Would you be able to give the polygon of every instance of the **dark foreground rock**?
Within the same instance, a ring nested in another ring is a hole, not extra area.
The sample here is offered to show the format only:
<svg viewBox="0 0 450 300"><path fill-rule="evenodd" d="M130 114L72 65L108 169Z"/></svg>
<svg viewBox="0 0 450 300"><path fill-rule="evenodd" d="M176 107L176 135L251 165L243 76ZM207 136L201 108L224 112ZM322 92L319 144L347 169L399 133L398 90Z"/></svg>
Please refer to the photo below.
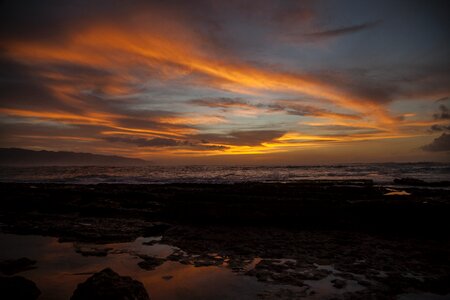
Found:
<svg viewBox="0 0 450 300"><path fill-rule="evenodd" d="M76 252L84 256L93 256L102 257L107 256L108 252L113 249L111 248L94 246L90 245L86 245L75 243L74 244L75 252Z"/></svg>
<svg viewBox="0 0 450 300"><path fill-rule="evenodd" d="M0 272L6 275L13 275L17 273L35 268L36 261L24 257L14 260L7 260L0 262Z"/></svg>
<svg viewBox="0 0 450 300"><path fill-rule="evenodd" d="M149 300L150 298L146 290L141 282L134 280L130 277L126 276L121 276L109 268L106 268L90 277L83 283L79 284L72 296L70 300Z"/></svg>
<svg viewBox="0 0 450 300"><path fill-rule="evenodd" d="M333 284L333 286L339 289L344 288L346 285L347 284L345 280L337 279L335 279L331 281Z"/></svg>
<svg viewBox="0 0 450 300"><path fill-rule="evenodd" d="M145 270L153 270L157 267L163 264L166 261L163 259L145 255L138 256L144 260L140 262L139 261L138 266L141 268Z"/></svg>
<svg viewBox="0 0 450 300"><path fill-rule="evenodd" d="M427 187L425 186L432 187L449 187L450 185L450 181L429 182L420 179L405 177L407 178L398 178L394 179L394 183L399 185L414 186L418 186Z"/></svg>
<svg viewBox="0 0 450 300"><path fill-rule="evenodd" d="M7 300L33 300L38 298L41 293L37 287L35 283L23 277L19 276L15 276L13 277L0 277L0 298Z"/></svg>

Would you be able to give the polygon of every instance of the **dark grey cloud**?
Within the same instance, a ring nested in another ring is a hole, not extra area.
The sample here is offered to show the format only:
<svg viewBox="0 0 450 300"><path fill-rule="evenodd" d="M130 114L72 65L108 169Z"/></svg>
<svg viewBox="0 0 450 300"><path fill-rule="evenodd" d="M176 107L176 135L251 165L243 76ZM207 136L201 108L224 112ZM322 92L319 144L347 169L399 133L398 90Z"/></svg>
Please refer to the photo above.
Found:
<svg viewBox="0 0 450 300"><path fill-rule="evenodd" d="M112 71L102 68L103 69L92 67L93 66L82 65L71 63L66 62L64 63L55 63L46 65L46 70L51 71L58 73L67 74L71 80L78 79L91 79L95 77L102 77L100 78L108 77L112 75Z"/></svg>
<svg viewBox="0 0 450 300"><path fill-rule="evenodd" d="M439 106L439 110L437 113L433 114L434 119L439 120L449 120L450 118L450 110L446 105L442 104Z"/></svg>
<svg viewBox="0 0 450 300"><path fill-rule="evenodd" d="M135 128L153 130L167 131L167 135L171 135L171 130L184 129L191 129L195 127L183 124L173 124L163 123L154 118L155 117L151 115L143 116L139 117L131 115L126 115L126 112L122 112L124 116L115 120L119 126L127 128ZM161 114L157 117L176 116L176 114L166 115Z"/></svg>
<svg viewBox="0 0 450 300"><path fill-rule="evenodd" d="M422 147L423 150L431 152L443 152L450 151L450 134L443 133L442 135L437 138L431 143Z"/></svg>
<svg viewBox="0 0 450 300"><path fill-rule="evenodd" d="M101 131L109 130L110 128L104 126L92 125L70 124L72 125L62 125L58 123L32 121L34 122L28 122L24 119L14 119L14 122L8 122L8 119L2 118L0 121L0 129L5 135L12 136L39 136L46 137L44 136L54 137L58 136L73 137L82 137L95 138L99 136Z"/></svg>
<svg viewBox="0 0 450 300"><path fill-rule="evenodd" d="M172 147L181 145L184 143L177 140L164 138L155 138L151 139L139 138L114 137L105 137L104 140L111 142L117 142L133 144L138 146L139 147Z"/></svg>
<svg viewBox="0 0 450 300"><path fill-rule="evenodd" d="M450 131L450 125L441 125L435 124L431 126L430 129L431 132L437 132Z"/></svg>
<svg viewBox="0 0 450 300"><path fill-rule="evenodd" d="M435 101L436 103L445 102L449 100L450 100L450 97L448 96L440 98Z"/></svg>
<svg viewBox="0 0 450 300"><path fill-rule="evenodd" d="M219 108L226 112L228 110L233 108L262 109L268 113L283 112L290 115L305 116L337 116L350 119L360 119L361 117L357 115L331 112L329 110L310 105L301 104L302 101L288 100L275 100L271 103L251 103L240 98L205 98L203 99L195 99L190 101L191 104L213 108Z"/></svg>
<svg viewBox="0 0 450 300"><path fill-rule="evenodd" d="M6 108L21 109L39 111L62 111L82 115L94 111L98 111L121 114L130 112L130 105L139 102L139 95L133 95L143 90L124 80L119 80L110 70L72 63L44 64L32 64L28 65L2 56L0 51L0 108ZM111 88L127 88L131 94L120 98L107 92ZM63 89L64 93L58 93L59 88ZM72 98L73 102L67 101L67 98ZM63 100L62 94L67 97ZM141 111L141 115L147 112ZM70 86L70 91L66 88Z"/></svg>
<svg viewBox="0 0 450 300"><path fill-rule="evenodd" d="M0 53L0 106L6 108L34 108L71 109L73 108L60 100L35 74L36 73L34 69L18 62L2 58Z"/></svg>
<svg viewBox="0 0 450 300"><path fill-rule="evenodd" d="M293 101L283 101L276 104L268 106L273 110L282 110L291 115L304 116L314 116L318 117L323 116L335 116L350 119L360 119L361 117L357 115L352 114L338 113L332 112L326 109L320 108L314 106L301 104L302 103L297 103Z"/></svg>
<svg viewBox="0 0 450 300"><path fill-rule="evenodd" d="M241 107L252 107L252 105L240 98L215 97L217 98L210 97L210 98L193 99L189 101L189 103L200 106L208 107L213 108L220 108Z"/></svg>
<svg viewBox="0 0 450 300"><path fill-rule="evenodd" d="M62 42L70 35L88 27L93 23L102 24L129 24L134 22L134 18L128 16L139 14L141 18L146 12L150 17L154 13L158 15L169 15L173 18L187 24L198 32L207 37L212 44L221 42L215 38L217 31L221 29L218 21L221 14L226 16L227 12L223 10L224 6L220 1L196 0L191 1L175 0L160 1L156 0L130 0L126 1L92 0L62 1L54 0L5 0L0 2L0 38L19 40L21 39L54 42ZM162 27L166 25L163 20L158 26ZM238 3L233 3L231 7L237 7ZM154 17L152 22L158 22Z"/></svg>
<svg viewBox="0 0 450 300"><path fill-rule="evenodd" d="M359 24L351 26L347 26L326 30L320 31L304 34L299 39L313 40L313 41L317 40L321 40L335 38L341 36L355 33L363 31L374 27L378 25L382 21L372 21Z"/></svg>
<svg viewBox="0 0 450 300"><path fill-rule="evenodd" d="M430 98L440 95L450 93L450 64L435 65L427 64L410 64L406 65L382 67L369 69L365 68L357 68L334 70L328 70L318 71L310 74L312 78L322 83L336 87L350 97L355 98L362 102L370 102L380 104L387 104L395 100Z"/></svg>
<svg viewBox="0 0 450 300"><path fill-rule="evenodd" d="M220 145L204 145L204 143L197 141L179 140L167 138L154 138L150 139L140 138L116 137L105 137L104 140L115 143L117 142L131 144L140 147L158 148L175 147L183 149L198 150L224 150L228 148Z"/></svg>

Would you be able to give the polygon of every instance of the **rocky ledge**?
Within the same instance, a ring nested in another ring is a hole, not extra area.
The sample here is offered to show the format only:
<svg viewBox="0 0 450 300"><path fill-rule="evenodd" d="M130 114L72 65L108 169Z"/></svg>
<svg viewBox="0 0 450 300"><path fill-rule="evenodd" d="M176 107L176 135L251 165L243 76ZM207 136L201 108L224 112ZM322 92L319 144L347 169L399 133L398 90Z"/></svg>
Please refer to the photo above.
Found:
<svg viewBox="0 0 450 300"><path fill-rule="evenodd" d="M149 300L150 298L146 290L141 282L134 280L130 277L126 276L121 276L109 268L107 268L89 277L85 282L78 285L71 298L71 300L131 300L129 299L138 300Z"/></svg>

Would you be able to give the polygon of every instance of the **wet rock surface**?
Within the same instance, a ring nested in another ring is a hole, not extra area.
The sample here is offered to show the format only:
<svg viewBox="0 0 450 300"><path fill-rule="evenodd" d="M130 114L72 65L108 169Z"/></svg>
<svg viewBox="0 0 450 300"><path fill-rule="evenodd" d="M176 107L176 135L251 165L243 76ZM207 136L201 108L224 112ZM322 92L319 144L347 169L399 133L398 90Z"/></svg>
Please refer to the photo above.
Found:
<svg viewBox="0 0 450 300"><path fill-rule="evenodd" d="M149 300L150 298L146 290L141 282L134 280L130 277L126 276L121 276L112 270L108 268L96 273L90 277L83 283L79 284L77 288L72 295L71 300L131 300L129 299L138 300Z"/></svg>
<svg viewBox="0 0 450 300"><path fill-rule="evenodd" d="M284 300L297 299L301 299L314 294L310 292L306 289L308 288L304 287L300 289L295 289L295 290L287 288L281 288L274 291L266 291L258 295L258 298L264 300L268 300L279 299Z"/></svg>
<svg viewBox="0 0 450 300"><path fill-rule="evenodd" d="M333 286L339 289L344 288L346 285L347 284L345 280L339 279L334 279L331 281L333 284Z"/></svg>
<svg viewBox="0 0 450 300"><path fill-rule="evenodd" d="M429 182L420 179L412 178L407 178L398 178L394 179L394 183L399 185L418 186L438 187L449 187L450 185L450 181Z"/></svg>
<svg viewBox="0 0 450 300"><path fill-rule="evenodd" d="M247 275L256 276L259 281L274 282L282 284L288 284L298 286L303 286L305 280L319 280L324 278L332 272L319 269L312 264L297 264L297 262L293 260L286 261L280 260L269 260L265 259L260 261L254 268L246 273Z"/></svg>
<svg viewBox="0 0 450 300"><path fill-rule="evenodd" d="M6 277L0 276L0 296L2 299L27 300L33 300L38 298L41 293L35 283L25 278L20 276Z"/></svg>
<svg viewBox="0 0 450 300"><path fill-rule="evenodd" d="M76 252L84 256L95 256L102 257L107 256L109 251L113 249L112 248L108 248L97 246L78 244L80 243L74 243L75 252Z"/></svg>
<svg viewBox="0 0 450 300"><path fill-rule="evenodd" d="M350 231L296 230L281 228L267 228L240 227L237 235L234 227L219 227L177 226L167 231L163 237L162 242L174 245L183 250L174 253L167 259L186 264L196 264L196 260L208 253L217 253L215 256L218 261L224 261L223 265L238 273L254 277L259 281L270 284L303 287L306 294L311 295L317 292L310 282L323 282L336 290L338 299L352 299L351 295L359 295L363 298L370 297L371 293L390 300L397 295L411 290L424 291L444 295L450 292L450 287L445 284L450 268L450 244L448 240L415 239L410 237L389 236ZM260 297L266 298L275 297L272 291ZM285 298L287 293L283 292Z"/></svg>
<svg viewBox="0 0 450 300"><path fill-rule="evenodd" d="M165 259L158 258L150 256L144 255L139 255L140 258L144 260L140 262L139 261L138 266L141 268L145 270L152 270L161 265L165 262Z"/></svg>

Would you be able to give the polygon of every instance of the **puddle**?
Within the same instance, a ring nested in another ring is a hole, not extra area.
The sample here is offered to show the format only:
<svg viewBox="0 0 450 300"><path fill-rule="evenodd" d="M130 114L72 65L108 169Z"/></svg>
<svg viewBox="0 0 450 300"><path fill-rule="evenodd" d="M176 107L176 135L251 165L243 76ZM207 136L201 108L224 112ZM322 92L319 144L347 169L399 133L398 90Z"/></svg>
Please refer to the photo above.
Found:
<svg viewBox="0 0 450 300"><path fill-rule="evenodd" d="M403 190L400 191L392 188L386 188L386 190L390 192L388 192L383 195L388 196L408 196L412 194Z"/></svg>
<svg viewBox="0 0 450 300"><path fill-rule="evenodd" d="M257 295L273 288L258 281L253 277L236 274L227 268L214 266L208 267L197 267L190 265L184 265L177 262L168 261L151 271L142 270L137 264L142 260L135 255L138 254L150 255L163 258L172 253L176 248L164 244L142 245L143 242L149 242L148 238L139 238L130 243L121 243L100 245L101 248L112 248L106 256L84 256L76 252L73 243L59 243L57 238L37 236L24 236L8 234L0 234L0 260L13 259L24 257L37 260L36 269L29 270L16 274L34 281L42 293L39 299L57 300L64 299L69 299L79 283L83 282L94 273L108 267L123 276L130 276L144 284L152 300L165 299L173 300L186 299L258 299ZM83 246L95 247L95 245L83 244Z"/></svg>

